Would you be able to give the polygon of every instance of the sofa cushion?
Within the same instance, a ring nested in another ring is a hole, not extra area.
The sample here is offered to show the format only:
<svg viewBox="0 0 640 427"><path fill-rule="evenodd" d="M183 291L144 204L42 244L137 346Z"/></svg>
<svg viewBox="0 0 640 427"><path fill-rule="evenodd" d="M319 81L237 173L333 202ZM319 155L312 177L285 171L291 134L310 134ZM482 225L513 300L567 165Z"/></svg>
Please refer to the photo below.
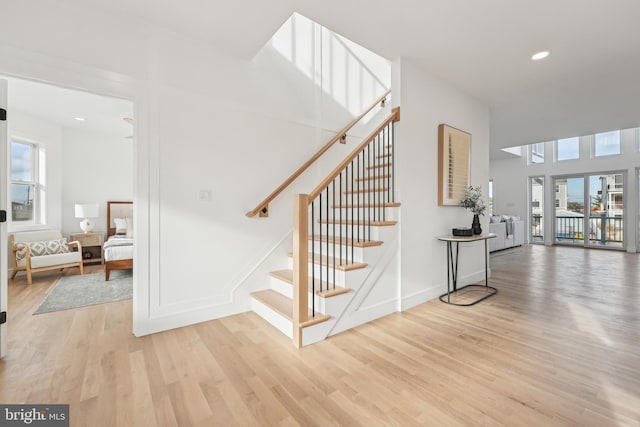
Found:
<svg viewBox="0 0 640 427"><path fill-rule="evenodd" d="M70 252L64 253L42 256L34 257L31 258L31 268L37 269L37 268L53 266L68 264L78 263L82 262L82 257L80 252Z"/></svg>
<svg viewBox="0 0 640 427"><path fill-rule="evenodd" d="M56 230L40 230L36 231L19 232L13 233L14 242L24 242L45 241L50 240L59 239L63 237L60 231Z"/></svg>
<svg viewBox="0 0 640 427"><path fill-rule="evenodd" d="M26 251L27 246L29 247L32 259L35 257L39 257L52 255L69 253L69 247L66 238L38 241L16 242L15 245L18 249L16 252L16 260L19 266L25 265ZM32 266L33 268L33 261Z"/></svg>

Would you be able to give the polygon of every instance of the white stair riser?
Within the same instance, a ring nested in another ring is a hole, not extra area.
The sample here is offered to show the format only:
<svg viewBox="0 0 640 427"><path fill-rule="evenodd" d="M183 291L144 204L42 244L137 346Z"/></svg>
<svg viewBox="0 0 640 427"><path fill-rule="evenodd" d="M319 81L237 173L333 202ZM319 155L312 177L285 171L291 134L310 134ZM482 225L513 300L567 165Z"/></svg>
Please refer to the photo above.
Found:
<svg viewBox="0 0 640 427"><path fill-rule="evenodd" d="M388 229L392 229L398 227L398 225L382 226L378 226L352 225L336 224L334 229L333 224L329 224L328 229L325 224L322 224L322 228L320 228L320 224L314 224L314 235L316 238L320 236L335 236L341 238L347 238L351 239L353 236L356 240L359 235L361 240L380 240L385 241L384 236L389 232ZM395 230L391 230L391 232L395 232ZM311 231L308 235L311 236Z"/></svg>
<svg viewBox="0 0 640 427"><path fill-rule="evenodd" d="M360 217L360 221L367 220L398 220L399 213L397 208L382 208L378 209L370 208L350 208L332 209L330 206L328 217L331 218L346 220L355 218L356 222ZM323 207L322 218L326 220L327 216L326 207ZM316 210L314 219L318 221L320 217L318 210Z"/></svg>
<svg viewBox="0 0 640 427"><path fill-rule="evenodd" d="M330 243L313 242L313 244L309 251L318 254L319 257L320 253L324 256L329 256L333 258L335 250L335 256L337 260L341 258L343 259L347 259L347 255L349 261L355 260L357 262L364 262L366 250L370 249L355 247L352 248L345 245L341 245Z"/></svg>
<svg viewBox="0 0 640 427"><path fill-rule="evenodd" d="M342 306L340 301L345 299L347 300L351 297L344 294L334 296L325 298L317 295L315 295L315 309L321 313L333 316L340 314L339 308ZM293 286L290 284L274 277L271 277L271 285L272 289L293 300ZM308 294L309 307L312 308L311 298L312 294L310 291Z"/></svg>
<svg viewBox="0 0 640 427"><path fill-rule="evenodd" d="M369 267L361 269L357 269L346 272L344 271L336 270L335 275L336 278L335 283L336 286L352 289L356 289L359 285L362 276L366 276ZM320 266L315 265L315 277L318 281L320 278ZM333 271L331 268L329 270L331 274L329 279L330 287L333 283ZM326 282L326 267L323 267L322 276L322 280ZM293 269L293 260L289 256L288 260L289 264L288 268ZM311 266L309 266L309 276L311 276Z"/></svg>
<svg viewBox="0 0 640 427"><path fill-rule="evenodd" d="M254 298L252 298L251 305L254 312L271 324L287 336L292 339L293 335L292 322L288 319L270 308Z"/></svg>
<svg viewBox="0 0 640 427"><path fill-rule="evenodd" d="M275 277L271 276L270 279L271 288L277 292L291 299L293 298L293 286L287 282L286 282Z"/></svg>
<svg viewBox="0 0 640 427"><path fill-rule="evenodd" d="M293 299L293 285L287 282L271 276L271 289L272 289L288 298ZM312 294L309 289L308 296L309 301ZM328 284L329 288L333 290L333 284ZM318 282L316 285L317 286L316 291L320 291ZM323 298L316 295L316 299ZM326 290L326 284L322 287ZM338 288L340 287L336 285Z"/></svg>
<svg viewBox="0 0 640 427"><path fill-rule="evenodd" d="M328 315L332 317L338 317L342 312L350 300L352 296L350 293L345 293L326 298L316 297L316 310L323 314Z"/></svg>
<svg viewBox="0 0 640 427"><path fill-rule="evenodd" d="M327 278L327 271L326 266L322 266L322 271L319 270L321 266L317 265L312 265L310 262L308 265L308 275L311 276L313 271L314 277L319 281L315 284L319 287L319 282L322 275L322 281L331 283L332 285L334 282L334 278L333 269L329 267L329 278ZM335 273L335 282L336 286L346 287L347 281L347 272L336 270ZM289 258L289 268L293 270L293 262L292 258Z"/></svg>

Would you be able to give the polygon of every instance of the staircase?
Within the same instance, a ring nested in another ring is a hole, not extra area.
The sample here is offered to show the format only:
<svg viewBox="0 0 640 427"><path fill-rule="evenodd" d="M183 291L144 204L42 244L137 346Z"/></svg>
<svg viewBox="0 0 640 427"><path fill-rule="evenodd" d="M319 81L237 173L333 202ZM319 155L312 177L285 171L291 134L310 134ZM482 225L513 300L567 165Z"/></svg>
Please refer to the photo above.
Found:
<svg viewBox="0 0 640 427"><path fill-rule="evenodd" d="M270 272L271 288L252 293L252 310L293 340L294 344L299 347L320 341L331 335L374 319L375 314L358 312L359 307L376 286L384 286L384 281L378 280L390 259L396 254L399 233L397 224L399 203L395 201L395 173L394 169L395 141L394 125L399 119L399 108L395 108L388 118L370 135L308 195L304 194L296 196L294 215L293 249L288 258L288 269Z"/></svg>

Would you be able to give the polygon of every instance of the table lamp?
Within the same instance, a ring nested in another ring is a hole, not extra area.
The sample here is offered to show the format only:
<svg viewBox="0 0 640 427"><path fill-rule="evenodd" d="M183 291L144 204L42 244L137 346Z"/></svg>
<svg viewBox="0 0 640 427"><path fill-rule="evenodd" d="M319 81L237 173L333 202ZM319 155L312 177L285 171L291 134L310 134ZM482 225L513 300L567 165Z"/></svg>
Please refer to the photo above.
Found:
<svg viewBox="0 0 640 427"><path fill-rule="evenodd" d="M84 232L86 234L90 233L93 229L95 224L91 218L95 218L98 217L99 209L99 204L75 204L75 218L84 218L80 223L80 227Z"/></svg>

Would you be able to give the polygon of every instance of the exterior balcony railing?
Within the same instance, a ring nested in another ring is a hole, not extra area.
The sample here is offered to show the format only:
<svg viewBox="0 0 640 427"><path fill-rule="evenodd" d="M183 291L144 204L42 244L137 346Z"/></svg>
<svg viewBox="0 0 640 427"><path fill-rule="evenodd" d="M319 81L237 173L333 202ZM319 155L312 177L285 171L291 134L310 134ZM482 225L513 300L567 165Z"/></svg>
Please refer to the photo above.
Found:
<svg viewBox="0 0 640 427"><path fill-rule="evenodd" d="M619 216L611 216L601 215L599 216L591 216L588 218L589 238L590 242L603 245L612 244L622 244L624 232L623 223L623 218ZM559 241L570 241L573 243L584 241L583 223L584 217L562 216L556 216L556 239Z"/></svg>

